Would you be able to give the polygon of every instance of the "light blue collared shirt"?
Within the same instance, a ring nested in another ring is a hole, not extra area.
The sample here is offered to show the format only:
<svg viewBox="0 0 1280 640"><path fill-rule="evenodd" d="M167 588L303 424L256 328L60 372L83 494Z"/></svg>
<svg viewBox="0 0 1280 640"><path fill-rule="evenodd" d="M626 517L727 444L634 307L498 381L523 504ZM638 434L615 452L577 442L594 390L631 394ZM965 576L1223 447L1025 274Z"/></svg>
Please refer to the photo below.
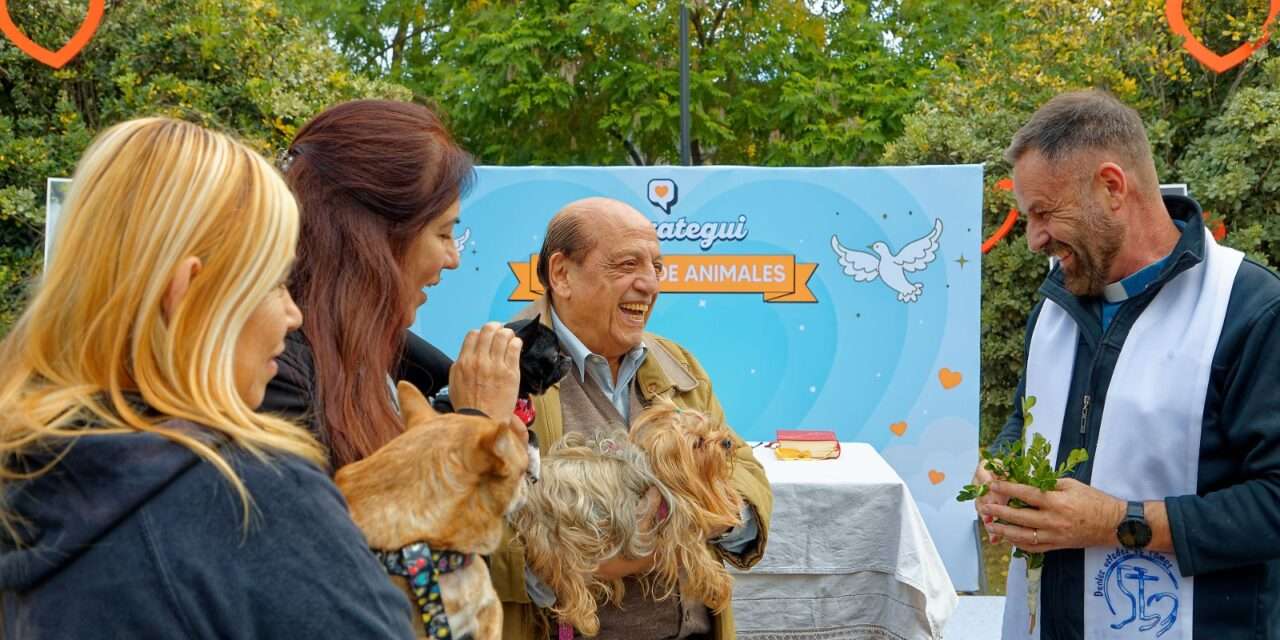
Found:
<svg viewBox="0 0 1280 640"><path fill-rule="evenodd" d="M1102 326L1105 331L1124 302L1142 292L1158 278L1170 256L1166 256L1132 274L1118 282L1109 284L1104 289L1102 302L1100 308ZM1186 223L1180 220L1174 220L1180 230L1184 229Z"/></svg>
<svg viewBox="0 0 1280 640"><path fill-rule="evenodd" d="M579 381L584 383L588 374L623 418L626 423L630 424L630 386L638 370L646 358L647 348L643 342L624 355L615 382L607 359L590 351L560 320L553 307L550 311L553 329L557 337L576 366L580 377Z"/></svg>

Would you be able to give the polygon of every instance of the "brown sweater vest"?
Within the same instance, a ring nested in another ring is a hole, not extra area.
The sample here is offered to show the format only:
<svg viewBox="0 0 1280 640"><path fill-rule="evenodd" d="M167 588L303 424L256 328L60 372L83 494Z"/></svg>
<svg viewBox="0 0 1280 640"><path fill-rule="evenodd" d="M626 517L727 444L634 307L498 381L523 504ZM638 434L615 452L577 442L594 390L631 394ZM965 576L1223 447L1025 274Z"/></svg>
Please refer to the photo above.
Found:
<svg viewBox="0 0 1280 640"><path fill-rule="evenodd" d="M625 593L621 607L605 604L599 608L600 631L595 640L685 639L702 636L712 631L709 610L700 602L687 603L676 597L657 602L645 598L640 583L632 577L624 578ZM584 384L575 365L559 384L564 433L591 431L603 428L628 430L627 422L588 375ZM633 418L646 408L641 403L642 394L634 378L629 393L630 413Z"/></svg>

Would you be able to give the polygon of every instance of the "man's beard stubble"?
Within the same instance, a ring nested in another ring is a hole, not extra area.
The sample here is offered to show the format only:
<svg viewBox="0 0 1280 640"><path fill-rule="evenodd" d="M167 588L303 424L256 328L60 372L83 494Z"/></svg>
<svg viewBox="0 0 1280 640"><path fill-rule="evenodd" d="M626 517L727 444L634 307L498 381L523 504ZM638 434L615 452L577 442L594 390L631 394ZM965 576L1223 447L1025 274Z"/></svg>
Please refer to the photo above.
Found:
<svg viewBox="0 0 1280 640"><path fill-rule="evenodd" d="M1066 249L1071 251L1074 265L1071 269L1062 264L1065 286L1072 294L1080 297L1101 296L1109 280L1111 266L1124 240L1125 230L1122 224L1108 216L1103 208L1095 207L1084 211L1077 229L1078 235L1068 243L1053 241L1045 247L1044 252L1049 255L1058 256Z"/></svg>

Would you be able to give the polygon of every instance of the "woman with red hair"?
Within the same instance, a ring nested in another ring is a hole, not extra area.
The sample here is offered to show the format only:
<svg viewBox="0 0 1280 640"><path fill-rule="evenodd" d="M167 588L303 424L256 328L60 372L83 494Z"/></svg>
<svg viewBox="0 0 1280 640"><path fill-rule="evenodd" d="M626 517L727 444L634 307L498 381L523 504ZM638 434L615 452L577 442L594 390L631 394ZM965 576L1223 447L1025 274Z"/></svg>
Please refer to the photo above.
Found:
<svg viewBox="0 0 1280 640"><path fill-rule="evenodd" d="M520 340L494 322L468 334L456 365L436 348L408 331L429 287L439 283L444 271L460 264L453 233L458 221L460 200L473 178L472 162L432 111L417 104L380 100L363 100L339 104L319 114L301 129L285 155L285 178L299 202L301 229L297 259L289 289L309 321L289 337L278 375L268 388L263 410L301 417L328 449L333 470L368 456L402 432L394 381L408 380L429 396L447 384L454 407L476 409L491 416L509 416L516 399Z"/></svg>

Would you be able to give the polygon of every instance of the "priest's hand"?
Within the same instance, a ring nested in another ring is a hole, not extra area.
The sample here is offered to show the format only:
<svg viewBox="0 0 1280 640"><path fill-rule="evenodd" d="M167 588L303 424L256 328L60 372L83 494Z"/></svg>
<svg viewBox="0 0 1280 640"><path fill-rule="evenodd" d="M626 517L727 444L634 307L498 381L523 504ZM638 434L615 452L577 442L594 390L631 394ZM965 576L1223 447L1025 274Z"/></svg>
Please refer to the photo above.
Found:
<svg viewBox="0 0 1280 640"><path fill-rule="evenodd" d="M1058 479L1055 490L1043 491L1035 487L997 480L992 483L990 492L1007 498L1016 498L1027 504L1030 508L1015 508L993 502L979 504L978 509L982 517L996 520L987 524L988 532L1008 540L1023 551L1039 553L1053 550L1117 545L1116 528L1124 516L1126 505L1124 501L1071 478Z"/></svg>
<svg viewBox="0 0 1280 640"><path fill-rule="evenodd" d="M1001 537L993 532L990 526L994 518L983 513L983 506L990 504L1003 506L1008 502L1009 496L999 493L989 486L987 493L976 499L975 508L987 529L989 537L989 543L994 544L1001 542ZM984 467L984 463L980 460L971 484L978 485L990 485L995 479L994 475Z"/></svg>

